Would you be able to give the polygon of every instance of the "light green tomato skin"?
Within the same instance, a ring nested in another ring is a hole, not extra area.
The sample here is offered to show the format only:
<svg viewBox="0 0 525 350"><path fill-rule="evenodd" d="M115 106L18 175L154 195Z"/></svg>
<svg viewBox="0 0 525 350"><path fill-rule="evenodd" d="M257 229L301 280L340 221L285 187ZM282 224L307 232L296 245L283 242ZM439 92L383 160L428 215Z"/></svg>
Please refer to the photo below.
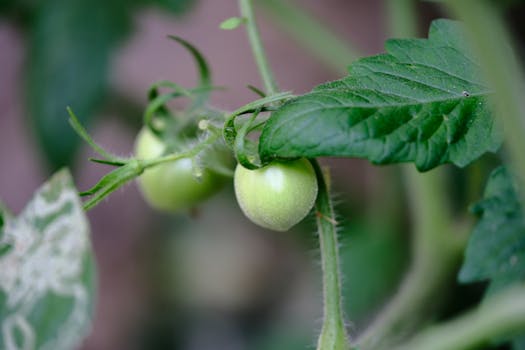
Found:
<svg viewBox="0 0 525 350"><path fill-rule="evenodd" d="M305 158L289 162L275 162L265 167L255 170L249 170L238 164L235 171L234 183L237 200L244 214L253 222L263 227L277 231L286 231L299 222L307 215L313 206L317 196L318 187L314 169Z"/></svg>
<svg viewBox="0 0 525 350"><path fill-rule="evenodd" d="M145 170L143 174L138 178L138 184L143 196L150 206L159 210L169 212L179 212L193 207L209 197L219 190L225 182L224 177L207 169L203 169L203 173L198 181L192 173L192 161L188 158L183 158L178 160L151 168ZM135 148L135 153L138 159L147 159L157 157L163 153L164 149L164 144L151 132L147 129L143 128L137 137Z"/></svg>

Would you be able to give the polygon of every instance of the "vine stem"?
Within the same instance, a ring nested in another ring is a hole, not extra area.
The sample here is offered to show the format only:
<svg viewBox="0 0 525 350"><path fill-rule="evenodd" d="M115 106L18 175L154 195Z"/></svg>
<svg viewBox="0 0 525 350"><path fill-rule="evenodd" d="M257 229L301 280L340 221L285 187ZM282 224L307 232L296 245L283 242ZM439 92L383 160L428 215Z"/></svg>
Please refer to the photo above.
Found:
<svg viewBox="0 0 525 350"><path fill-rule="evenodd" d="M417 336L408 343L403 345L402 350L459 350L476 348L488 342L492 339L500 339L520 333L525 327L525 286L523 285L493 296L476 309L461 317L441 325L432 327Z"/></svg>
<svg viewBox="0 0 525 350"><path fill-rule="evenodd" d="M486 1L472 0L446 0L445 4L449 10L464 22L472 46L480 62L482 71L488 83L495 91L492 101L496 115L503 125L505 140L512 161L511 165L517 177L521 188L525 188L525 137L525 99L523 99L523 91L525 91L525 76L516 54L513 50L510 36L499 11ZM522 191L522 199L525 199L525 191Z"/></svg>
<svg viewBox="0 0 525 350"><path fill-rule="evenodd" d="M339 268L339 263L338 242L333 208L325 176L321 168L316 160L310 160L317 177L319 191L315 206L316 214L316 219L319 237L323 276L324 320L321 333L318 340L317 350L344 350L349 349L348 337L345 329L341 298L341 280Z"/></svg>
<svg viewBox="0 0 525 350"><path fill-rule="evenodd" d="M263 81L267 95L275 95L279 90L268 62L257 26L253 9L252 0L239 0L239 7L242 15L246 20L245 24L249 40L254 57Z"/></svg>

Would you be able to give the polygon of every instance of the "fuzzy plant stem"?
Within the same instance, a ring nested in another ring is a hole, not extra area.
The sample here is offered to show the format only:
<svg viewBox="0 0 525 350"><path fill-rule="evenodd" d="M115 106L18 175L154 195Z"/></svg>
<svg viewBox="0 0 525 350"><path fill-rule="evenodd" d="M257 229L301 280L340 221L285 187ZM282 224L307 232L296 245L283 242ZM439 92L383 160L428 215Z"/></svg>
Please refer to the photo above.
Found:
<svg viewBox="0 0 525 350"><path fill-rule="evenodd" d="M476 0L448 0L444 2L448 9L465 24L472 48L481 65L482 71L489 86L494 89L495 93L492 98L495 113L503 126L505 141L511 159L511 166L518 179L521 188L525 188L525 100L522 95L525 90L525 74L512 47L512 41L501 15L495 5L486 1ZM522 199L525 199L525 191L522 191Z"/></svg>
<svg viewBox="0 0 525 350"><path fill-rule="evenodd" d="M252 0L239 0L239 7L242 15L246 22L245 23L248 36L252 51L264 84L267 95L275 95L279 90L268 62L255 19L253 8Z"/></svg>
<svg viewBox="0 0 525 350"><path fill-rule="evenodd" d="M341 280L339 268L339 263L338 242L333 208L327 184L325 180L325 176L317 161L313 160L311 162L317 177L319 191L315 206L316 216L320 246L323 276L323 284L324 320L321 333L318 340L317 350L349 350L348 336L345 329L341 298Z"/></svg>

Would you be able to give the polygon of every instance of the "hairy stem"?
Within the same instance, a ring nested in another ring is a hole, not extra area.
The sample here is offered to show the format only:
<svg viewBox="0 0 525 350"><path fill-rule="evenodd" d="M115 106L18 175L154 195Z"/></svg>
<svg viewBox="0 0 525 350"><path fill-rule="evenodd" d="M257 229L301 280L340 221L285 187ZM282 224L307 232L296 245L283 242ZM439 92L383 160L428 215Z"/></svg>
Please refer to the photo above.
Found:
<svg viewBox="0 0 525 350"><path fill-rule="evenodd" d="M273 0L261 0L256 2L267 11L275 22L296 41L317 57L328 66L339 72L346 72L347 66L353 61L360 57L358 50L354 49L348 41L339 37L330 31L313 16L302 9L291 1Z"/></svg>
<svg viewBox="0 0 525 350"><path fill-rule="evenodd" d="M324 174L317 161L313 160L311 162L315 170L318 183L319 191L315 206L320 246L323 276L324 320L321 333L318 340L317 350L345 350L349 349L348 339L344 324L344 320L341 302L341 280L339 268L339 258L336 225L332 203L330 197L329 190L325 180Z"/></svg>
<svg viewBox="0 0 525 350"><path fill-rule="evenodd" d="M492 101L496 115L500 120L504 128L505 141L512 161L511 165L520 183L520 188L525 188L525 136L525 100L522 95L525 90L525 76L515 52L513 51L510 36L499 11L486 1L472 0L447 0L445 2L449 10L465 23L470 42L481 65L482 71L488 83L495 91ZM525 191L522 191L522 196L525 196Z"/></svg>
<svg viewBox="0 0 525 350"><path fill-rule="evenodd" d="M246 28L249 40L254 57L263 81L267 94L271 95L275 94L279 91L268 62L266 56L261 40L255 19L253 8L252 0L239 0L239 5L241 14L246 20Z"/></svg>
<svg viewBox="0 0 525 350"><path fill-rule="evenodd" d="M494 296L473 311L459 318L437 326L432 327L417 336L399 349L408 350L459 350L476 348L490 342L491 339L499 339L515 335L525 329L525 286L520 286Z"/></svg>

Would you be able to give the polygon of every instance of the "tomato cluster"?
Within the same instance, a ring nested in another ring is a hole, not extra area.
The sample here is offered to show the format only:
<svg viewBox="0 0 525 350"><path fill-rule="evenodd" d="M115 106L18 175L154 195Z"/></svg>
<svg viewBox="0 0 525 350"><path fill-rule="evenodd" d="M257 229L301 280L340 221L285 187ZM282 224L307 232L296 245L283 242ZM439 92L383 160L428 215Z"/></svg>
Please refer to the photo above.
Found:
<svg viewBox="0 0 525 350"><path fill-rule="evenodd" d="M308 160L304 159L284 162L278 161L259 169L249 170L238 164L235 170L234 179L235 192L240 208L249 219L256 224L275 231L286 231L303 219L310 211L315 201L317 194L317 182L314 170ZM225 182L226 177L205 166L197 178L191 158L182 158L177 160L148 169L139 177L138 183L145 200L153 207L164 211L177 212L194 207L217 192ZM138 135L135 148L136 156L141 159L149 159L161 156L165 151L167 145L147 128L143 128ZM202 158L205 164L207 159L225 158L223 154L213 148L206 151Z"/></svg>
<svg viewBox="0 0 525 350"><path fill-rule="evenodd" d="M227 178L207 167L202 167L202 173L196 176L191 158L182 158L177 160L148 169L138 178L139 187L146 201L153 207L162 211L179 212L194 207L220 190L225 183ZM143 128L137 136L135 152L138 159L149 159L157 157L164 153L166 146L162 141L147 128ZM205 164L207 159L224 157L220 150L211 148L202 155L202 160Z"/></svg>

